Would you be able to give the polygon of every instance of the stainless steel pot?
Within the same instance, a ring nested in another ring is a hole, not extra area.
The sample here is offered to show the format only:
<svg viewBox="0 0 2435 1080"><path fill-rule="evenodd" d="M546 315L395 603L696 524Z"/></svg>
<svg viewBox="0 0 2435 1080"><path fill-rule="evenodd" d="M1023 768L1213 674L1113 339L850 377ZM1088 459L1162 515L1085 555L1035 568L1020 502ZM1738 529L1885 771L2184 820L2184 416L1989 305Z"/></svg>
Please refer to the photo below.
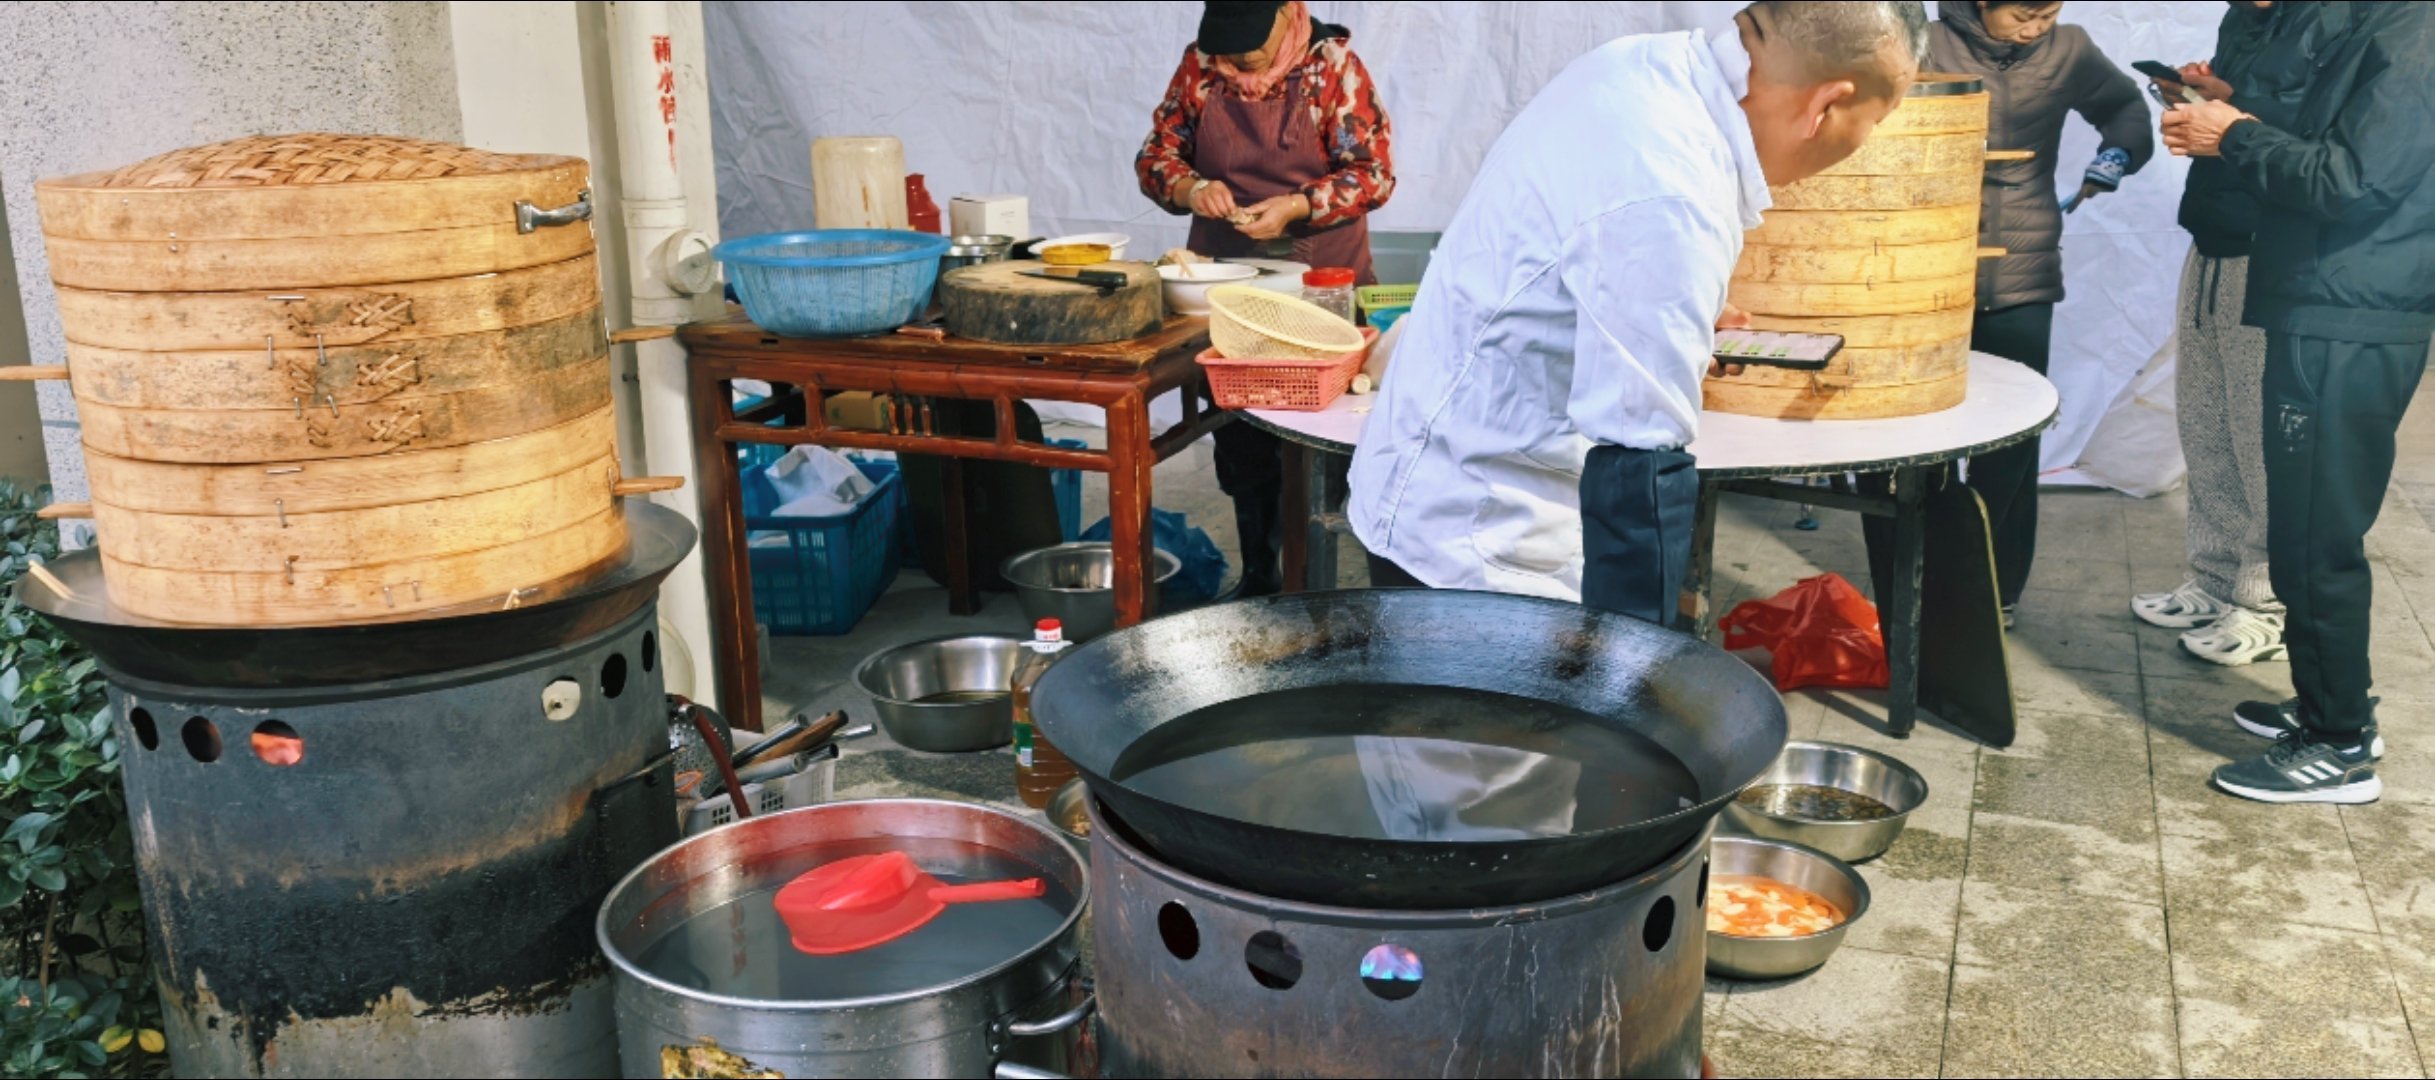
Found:
<svg viewBox="0 0 2435 1080"><path fill-rule="evenodd" d="M1001 566L1001 575L1014 589L1027 620L1054 618L1061 622L1064 640L1077 643L1097 638L1115 628L1116 616L1113 586L1114 564L1111 545L1104 541L1085 541L1057 545L1012 555ZM1153 549L1156 565L1155 582L1162 589L1183 568L1180 559L1163 549ZM1160 611L1172 610L1169 604L1161 603Z"/></svg>
<svg viewBox="0 0 2435 1080"><path fill-rule="evenodd" d="M662 1054L709 1047L785 1077L947 1077L1032 1076L1065 1068L1062 1034L1087 1017L1093 1003L1072 985L1078 964L1080 918L1089 889L1086 867L1058 833L1005 811L972 804L930 800L868 800L822 805L756 818L686 840L654 856L613 888L595 923L598 943L614 968L620 1057L626 1077L662 1077ZM1076 900L1053 932L1011 960L912 992L852 999L762 999L722 996L675 984L644 971L635 958L689 918L743 896L771 891L800 872L841 856L923 839L980 845L1027 863Z"/></svg>
<svg viewBox="0 0 2435 1080"><path fill-rule="evenodd" d="M942 276L948 271L977 264L1007 260L1014 241L1012 237L993 234L962 234L951 237L948 253L940 258L940 272Z"/></svg>
<svg viewBox="0 0 2435 1080"><path fill-rule="evenodd" d="M968 635L918 642L883 650L866 659L856 671L856 683L873 698L881 727L901 746L926 752L953 753L992 749L1010 742L1012 731L1011 677L1021 655L1021 641L1004 635Z"/></svg>

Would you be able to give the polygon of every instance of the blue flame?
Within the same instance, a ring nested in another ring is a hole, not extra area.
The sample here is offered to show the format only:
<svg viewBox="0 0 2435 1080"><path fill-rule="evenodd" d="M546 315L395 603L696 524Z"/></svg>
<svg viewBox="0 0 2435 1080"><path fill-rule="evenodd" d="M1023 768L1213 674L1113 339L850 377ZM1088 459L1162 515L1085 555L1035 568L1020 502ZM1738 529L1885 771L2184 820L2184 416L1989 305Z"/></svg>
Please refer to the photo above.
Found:
<svg viewBox="0 0 2435 1080"><path fill-rule="evenodd" d="M1423 965L1417 954L1408 948L1391 944L1381 944L1370 950L1361 960L1360 971L1362 978L1373 980L1419 982L1423 979Z"/></svg>

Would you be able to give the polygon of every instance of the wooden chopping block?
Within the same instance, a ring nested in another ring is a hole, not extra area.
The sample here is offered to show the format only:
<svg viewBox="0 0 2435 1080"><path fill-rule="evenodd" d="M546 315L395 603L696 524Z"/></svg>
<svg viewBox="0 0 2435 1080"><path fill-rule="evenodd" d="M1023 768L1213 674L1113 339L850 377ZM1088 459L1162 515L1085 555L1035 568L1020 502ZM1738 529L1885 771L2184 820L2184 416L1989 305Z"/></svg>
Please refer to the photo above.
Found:
<svg viewBox="0 0 2435 1080"><path fill-rule="evenodd" d="M1161 279L1149 265L1137 262L1108 262L1084 269L1125 273L1129 283L1106 293L1083 285L1024 276L1019 271L1037 272L1047 268L1043 262L1024 260L980 264L951 271L940 279L937 293L949 334L994 343L1051 345L1103 343L1137 338L1158 330L1164 319Z"/></svg>

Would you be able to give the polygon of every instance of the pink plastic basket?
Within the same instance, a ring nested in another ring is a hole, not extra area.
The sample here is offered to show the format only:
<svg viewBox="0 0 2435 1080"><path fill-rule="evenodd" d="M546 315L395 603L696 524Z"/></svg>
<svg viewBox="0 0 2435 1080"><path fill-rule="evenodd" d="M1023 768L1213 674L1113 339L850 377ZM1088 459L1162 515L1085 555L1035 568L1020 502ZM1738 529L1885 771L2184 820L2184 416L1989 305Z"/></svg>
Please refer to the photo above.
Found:
<svg viewBox="0 0 2435 1080"><path fill-rule="evenodd" d="M1213 399L1219 408L1231 410L1256 409L1314 412L1324 410L1346 391L1378 337L1376 330L1363 328L1364 346L1359 350L1328 359L1239 359L1220 356L1214 346L1196 357L1207 373Z"/></svg>

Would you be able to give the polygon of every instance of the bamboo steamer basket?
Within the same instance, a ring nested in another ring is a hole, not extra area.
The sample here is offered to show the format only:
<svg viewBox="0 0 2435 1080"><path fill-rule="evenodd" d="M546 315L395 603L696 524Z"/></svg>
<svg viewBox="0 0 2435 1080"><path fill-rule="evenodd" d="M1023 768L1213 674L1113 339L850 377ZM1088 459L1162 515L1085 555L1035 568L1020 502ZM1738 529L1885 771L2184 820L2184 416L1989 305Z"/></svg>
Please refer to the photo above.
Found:
<svg viewBox="0 0 2435 1080"><path fill-rule="evenodd" d="M115 170L44 181L35 190L67 342L66 376L78 401L104 578L112 603L136 617L205 625L320 625L381 620L470 603L511 604L522 591L620 556L627 541L617 497L670 484L622 479L617 460L585 162L380 136L304 134L254 137L173 152Z"/></svg>
<svg viewBox="0 0 2435 1080"><path fill-rule="evenodd" d="M1822 372L1748 366L1741 375L1705 381L1705 407L1721 412L1782 418L1849 419L1914 415L1957 406L1965 394L1977 263L2001 252L1978 245L1978 211L1985 164L1988 96L1974 77L1922 74L1905 100L1850 158L1812 178L1773 189L1773 204L1760 227L1749 232L1731 281L1729 303L1751 314L1754 328L1844 334L1847 345Z"/></svg>

